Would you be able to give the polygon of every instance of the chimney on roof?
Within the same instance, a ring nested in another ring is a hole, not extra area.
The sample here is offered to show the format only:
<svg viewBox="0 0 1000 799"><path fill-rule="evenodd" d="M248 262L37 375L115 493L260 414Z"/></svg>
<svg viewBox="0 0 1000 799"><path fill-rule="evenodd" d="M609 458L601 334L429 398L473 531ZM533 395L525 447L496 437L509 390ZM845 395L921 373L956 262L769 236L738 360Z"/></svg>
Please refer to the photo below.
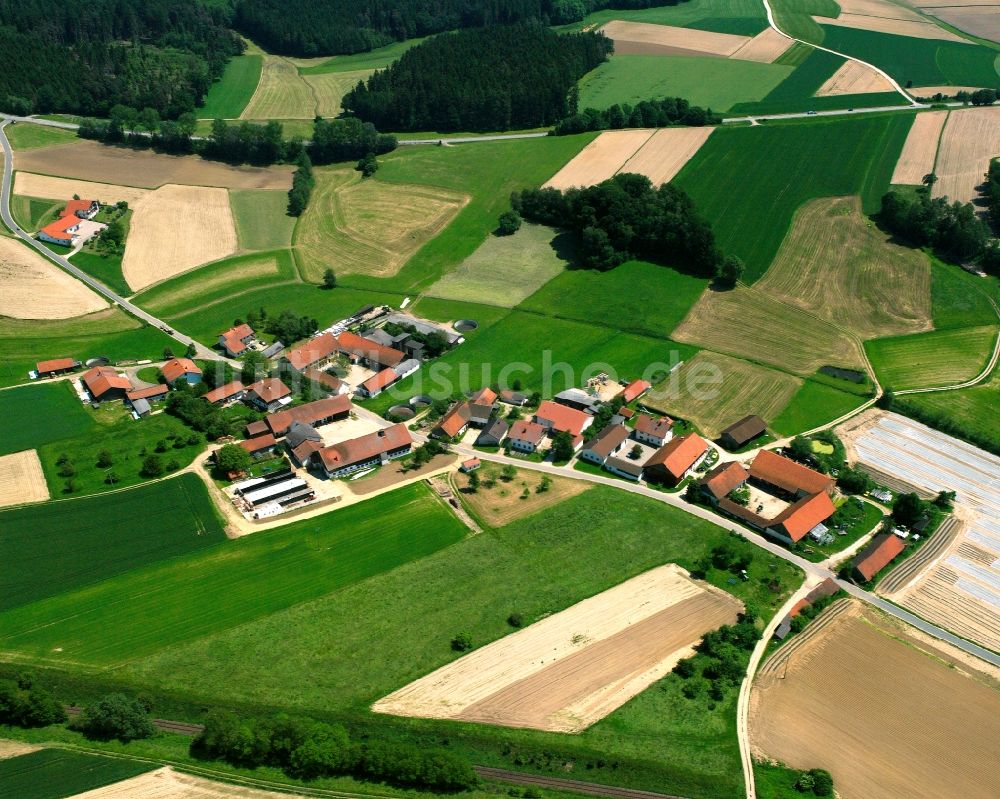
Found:
<svg viewBox="0 0 1000 799"><path fill-rule="evenodd" d="M385 433L384 434L384 430L381 429L377 431L377 436L380 438L384 437Z"/></svg>

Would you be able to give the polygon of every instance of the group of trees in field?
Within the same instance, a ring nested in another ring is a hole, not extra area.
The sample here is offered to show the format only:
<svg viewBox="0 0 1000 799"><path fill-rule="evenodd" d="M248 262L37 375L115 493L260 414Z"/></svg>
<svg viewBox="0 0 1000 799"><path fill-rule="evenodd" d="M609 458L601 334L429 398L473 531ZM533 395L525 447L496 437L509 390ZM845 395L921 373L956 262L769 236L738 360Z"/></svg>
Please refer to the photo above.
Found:
<svg viewBox="0 0 1000 799"><path fill-rule="evenodd" d="M570 91L582 76L605 60L613 48L611 41L599 33L558 34L540 24L527 24L470 29L434 37L406 51L396 62L362 82L344 97L343 108L378 127L396 130L490 131L551 125L577 110L571 104L577 93Z"/></svg>
<svg viewBox="0 0 1000 799"><path fill-rule="evenodd" d="M376 740L352 741L343 727L318 721L281 715L269 718L242 718L232 713L216 711L207 718L204 730L192 744L191 751L195 756L222 760L237 766L250 767L265 765L279 768L295 778L310 779L343 774L436 792L465 791L477 784L477 779L469 763L450 752L439 748L419 748L403 744L388 744Z"/></svg>
<svg viewBox="0 0 1000 799"><path fill-rule="evenodd" d="M21 675L16 680L0 680L0 724L29 728L40 727L63 722L68 718L61 704L45 690L35 685L32 675L26 673Z"/></svg>
<svg viewBox="0 0 1000 799"><path fill-rule="evenodd" d="M0 0L0 51L4 56L4 67L0 72L0 110L15 113L64 112L105 117L116 103L153 108L164 117L175 118L198 107L213 80L220 75L230 57L243 51L244 43L228 28L230 13L223 4L209 4L189 0Z"/></svg>
<svg viewBox="0 0 1000 799"><path fill-rule="evenodd" d="M397 41L458 29L510 24L531 21L551 26L579 21L592 11L605 8L623 8L634 9L677 4L682 0L504 0L500 3L493 0L396 0L390 4L373 0L240 0L236 5L235 26L270 51L282 54L307 57L362 52Z"/></svg>
<svg viewBox="0 0 1000 799"><path fill-rule="evenodd" d="M567 135L593 131L632 128L657 128L675 125L698 126L720 124L722 117L707 109L691 105L686 99L677 97L666 97L661 99L645 100L634 106L627 104L615 104L604 110L589 108L560 120L553 129L553 135Z"/></svg>
<svg viewBox="0 0 1000 799"><path fill-rule="evenodd" d="M995 235L1000 236L1000 159L992 159L986 177L986 182L983 190L983 194L987 204L989 222ZM994 274L999 273L994 270Z"/></svg>
<svg viewBox="0 0 1000 799"><path fill-rule="evenodd" d="M707 693L712 701L724 700L728 688L739 685L745 674L750 651L754 648L760 636L754 613L748 609L739 618L735 625L725 625L706 634L695 648L696 654L679 662L672 672L683 680L682 693L690 700Z"/></svg>
<svg viewBox="0 0 1000 799"><path fill-rule="evenodd" d="M185 389L181 384L178 389L170 392L166 402L166 412L180 419L190 427L204 434L210 440L216 440L221 437L234 434L238 425L224 413L222 408L204 400L191 389Z"/></svg>
<svg viewBox="0 0 1000 799"><path fill-rule="evenodd" d="M298 158L297 167L293 175L292 185L288 193L288 202L287 211L288 215L296 217L301 215L307 207L315 181L311 161L307 153L303 151Z"/></svg>
<svg viewBox="0 0 1000 799"><path fill-rule="evenodd" d="M724 257L716 245L712 228L697 212L690 197L681 189L668 183L655 189L646 176L629 173L621 173L604 182L587 188L562 191L553 188L529 189L513 193L511 200L514 210L527 220L572 231L579 235L581 260L588 269L609 270L630 259L643 259L673 267L699 276L712 278L725 274L727 282L735 283L743 268L736 259Z"/></svg>

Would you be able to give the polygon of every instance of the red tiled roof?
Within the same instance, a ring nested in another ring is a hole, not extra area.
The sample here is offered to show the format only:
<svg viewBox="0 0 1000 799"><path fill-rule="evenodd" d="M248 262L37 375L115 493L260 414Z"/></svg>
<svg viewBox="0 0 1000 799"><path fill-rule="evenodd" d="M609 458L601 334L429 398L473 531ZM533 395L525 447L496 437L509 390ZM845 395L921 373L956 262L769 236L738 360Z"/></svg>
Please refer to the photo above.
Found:
<svg viewBox="0 0 1000 799"><path fill-rule="evenodd" d="M708 449L708 444L694 432L675 438L656 451L645 464L646 468L656 465L662 466L668 473L676 479L680 479Z"/></svg>
<svg viewBox="0 0 1000 799"><path fill-rule="evenodd" d="M74 358L60 358L43 361L36 364L36 371L40 374L74 368L78 363Z"/></svg>
<svg viewBox="0 0 1000 799"><path fill-rule="evenodd" d="M291 390L278 378L266 378L255 383L248 387L247 391L252 392L258 396L262 402L268 404L291 394Z"/></svg>
<svg viewBox="0 0 1000 799"><path fill-rule="evenodd" d="M287 352L284 356L291 366L298 371L302 371L313 364L331 357L338 349L338 340L332 333L325 333L310 340L304 344Z"/></svg>
<svg viewBox="0 0 1000 799"><path fill-rule="evenodd" d="M219 335L223 338L228 350L234 353L239 353L246 349L246 345L241 340L247 338L254 336L254 330L248 324L244 323L233 327Z"/></svg>
<svg viewBox="0 0 1000 799"><path fill-rule="evenodd" d="M760 450L750 466L750 476L776 486L781 489L792 493L800 491L810 494L829 491L833 488L834 480L827 476L768 450Z"/></svg>
<svg viewBox="0 0 1000 799"><path fill-rule="evenodd" d="M738 461L718 465L709 472L701 482L702 486L706 488L715 498L720 500L728 495L732 491L747 480L749 474Z"/></svg>
<svg viewBox="0 0 1000 799"><path fill-rule="evenodd" d="M407 446L412 443L411 435L404 425L400 423L358 438L337 443L319 450L319 454L328 471L333 471L377 456L384 453Z"/></svg>
<svg viewBox="0 0 1000 799"><path fill-rule="evenodd" d="M92 395L97 399L110 390L117 389L127 391L132 390L132 384L128 378L119 376L113 367L95 367L83 374L83 381Z"/></svg>
<svg viewBox="0 0 1000 799"><path fill-rule="evenodd" d="M65 240L70 240L73 234L69 232L69 228L74 227L80 223L80 219L74 215L70 216L63 216L55 220L44 227L40 231L53 238L59 238Z"/></svg>
<svg viewBox="0 0 1000 799"><path fill-rule="evenodd" d="M292 449L292 453L297 460L302 463L310 456L314 453L322 449L324 445L320 442L310 439L306 439L296 447Z"/></svg>
<svg viewBox="0 0 1000 799"><path fill-rule="evenodd" d="M626 386L622 393L623 400L628 403L640 396L651 388L651 384L644 380L635 380Z"/></svg>
<svg viewBox="0 0 1000 799"><path fill-rule="evenodd" d="M396 381L398 377L397 373L391 368L387 368L377 373L363 382L361 385L369 394L375 394L379 392Z"/></svg>
<svg viewBox="0 0 1000 799"><path fill-rule="evenodd" d="M165 363L161 368L161 372L169 383L172 383L188 374L194 374L201 375L202 371L193 361L187 358L175 358Z"/></svg>
<svg viewBox="0 0 1000 799"><path fill-rule="evenodd" d="M343 381L337 376L329 372L310 367L304 370L303 374L311 380L324 386L334 391L339 391Z"/></svg>
<svg viewBox="0 0 1000 799"><path fill-rule="evenodd" d="M772 520L771 526L781 525L792 540L796 542L803 538L809 531L833 515L835 508L828 494L824 490L803 498L788 507Z"/></svg>
<svg viewBox="0 0 1000 799"><path fill-rule="evenodd" d="M92 205L97 201L86 199L73 199L68 201L65 207L61 213L62 216L76 215L78 211L88 212Z"/></svg>
<svg viewBox="0 0 1000 799"><path fill-rule="evenodd" d="M481 466L481 461L478 457L474 457L462 462L461 467L467 471L473 469L477 468Z"/></svg>
<svg viewBox="0 0 1000 799"><path fill-rule="evenodd" d="M470 397L470 404L488 405L492 405L498 400L498 394L488 387L484 387Z"/></svg>
<svg viewBox="0 0 1000 799"><path fill-rule="evenodd" d="M535 445L536 446L543 440L545 433L545 428L541 425L534 422L523 420L517 420L511 427L509 433L509 438L524 441Z"/></svg>
<svg viewBox="0 0 1000 799"><path fill-rule="evenodd" d="M205 393L202 397L212 403L227 399L244 390L244 385L239 379L231 382Z"/></svg>
<svg viewBox="0 0 1000 799"><path fill-rule="evenodd" d="M304 424L313 425L321 420L348 413L352 405L350 397L346 395L337 395L276 412L265 417L265 422L273 433L277 435L283 435L291 426L296 421Z"/></svg>
<svg viewBox="0 0 1000 799"><path fill-rule="evenodd" d="M436 429L440 431L450 438L456 436L468 423L471 416L471 407L468 402L459 402L448 411L441 419L436 426Z"/></svg>
<svg viewBox="0 0 1000 799"><path fill-rule="evenodd" d="M266 434L238 442L239 446L251 454L264 449L275 446L277 442L274 436L270 434Z"/></svg>
<svg viewBox="0 0 1000 799"><path fill-rule="evenodd" d="M257 420L259 421L252 422L246 425L245 430L248 437L254 437L268 434L269 430L267 423L263 420Z"/></svg>
<svg viewBox="0 0 1000 799"><path fill-rule="evenodd" d="M573 437L581 435L585 425L591 417L584 412L547 400L541 403L534 417L536 421L547 420L553 430L567 432Z"/></svg>
<svg viewBox="0 0 1000 799"><path fill-rule="evenodd" d="M628 438L629 430L623 425L609 425L600 431L596 437L585 447L602 457L607 457Z"/></svg>
<svg viewBox="0 0 1000 799"><path fill-rule="evenodd" d="M673 420L666 417L654 417L647 414L641 414L636 418L635 430L651 436L662 438L669 432L673 425Z"/></svg>
<svg viewBox="0 0 1000 799"><path fill-rule="evenodd" d="M630 419L634 416L636 412L632 409L627 407L622 407L618 410L618 414L626 419Z"/></svg>
<svg viewBox="0 0 1000 799"><path fill-rule="evenodd" d="M168 386L161 384L149 387L127 391L126 396L130 401L138 399L147 399L159 397L168 394L169 390Z"/></svg>
<svg viewBox="0 0 1000 799"><path fill-rule="evenodd" d="M383 366L390 367L396 366L406 358L405 354L398 350L374 342L357 335L349 331L345 331L337 337L338 349L346 354L376 362Z"/></svg>
<svg viewBox="0 0 1000 799"><path fill-rule="evenodd" d="M904 541L891 533L884 533L876 536L869 545L855 558L853 566L863 577L868 582L893 559L902 552L905 547Z"/></svg>

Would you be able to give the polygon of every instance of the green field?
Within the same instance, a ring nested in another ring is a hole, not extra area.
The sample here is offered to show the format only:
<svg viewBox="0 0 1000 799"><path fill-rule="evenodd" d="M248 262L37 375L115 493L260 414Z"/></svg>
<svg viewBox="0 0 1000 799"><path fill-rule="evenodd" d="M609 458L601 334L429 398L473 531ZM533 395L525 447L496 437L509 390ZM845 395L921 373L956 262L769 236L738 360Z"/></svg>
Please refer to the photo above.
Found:
<svg viewBox="0 0 1000 799"><path fill-rule="evenodd" d="M146 763L124 758L114 758L81 752L58 749L43 749L11 759L0 759L0 798L5 799L62 799L130 778L157 768L158 764Z"/></svg>
<svg viewBox="0 0 1000 799"><path fill-rule="evenodd" d="M997 326L967 327L873 340L865 343L867 353L882 385L897 390L903 389L945 386L971 379L983 369L993 349L997 333Z"/></svg>
<svg viewBox="0 0 1000 799"><path fill-rule="evenodd" d="M16 223L25 231L35 231L46 225L57 218L66 203L62 201L54 201L49 199L29 197L24 195L11 195L11 211Z"/></svg>
<svg viewBox="0 0 1000 799"><path fill-rule="evenodd" d="M480 725L375 716L367 708L373 701L459 656L448 645L456 630L468 631L477 647L512 632L505 619L516 610L530 623L662 563L674 561L688 568L722 540L743 548L751 545L728 537L726 530L658 502L605 487L598 487L498 530L488 530L433 555L313 601L162 653L126 667L124 678L198 699L287 707L357 719L376 738L383 727L418 742L448 737L449 748L483 764L565 775L564 762L575 762L574 778L667 790L691 797L731 798L739 793L741 782L734 719L735 689L711 710L706 697L691 703L681 698L679 678L667 677L580 735L550 734ZM755 549L748 582L730 581L729 574L710 570L707 578L769 617L798 577L797 570ZM249 650L267 652L267 658L247 658ZM780 583L774 593L764 584L773 577Z"/></svg>
<svg viewBox="0 0 1000 799"><path fill-rule="evenodd" d="M202 481L191 473L176 478L106 496L34 505L0 512L0 558L6 566L0 575L0 609L6 610L106 580L141 567L204 548L225 540L223 529Z"/></svg>
<svg viewBox="0 0 1000 799"><path fill-rule="evenodd" d="M0 614L0 648L27 659L42 658L54 663L108 666L134 660L203 635L220 632L323 595L431 553L462 539L465 529L424 484L418 483L324 515L207 547L193 553L150 564L88 586L43 599Z"/></svg>
<svg viewBox="0 0 1000 799"><path fill-rule="evenodd" d="M766 272L789 228L793 215L802 203L816 197L861 194L864 213L877 211L913 119L911 114L896 113L884 115L717 129L674 180L691 195L700 212L712 223L719 246L726 252L741 257L747 265L743 280L752 283Z"/></svg>
<svg viewBox="0 0 1000 799"><path fill-rule="evenodd" d="M761 101L793 73L795 67L707 56L642 55L615 55L582 78L579 84L581 108L607 108L614 104L628 103L634 105L640 101L667 96L683 97L693 104L723 113L739 103Z"/></svg>
<svg viewBox="0 0 1000 799"><path fill-rule="evenodd" d="M348 55L339 55L319 64L298 67L299 74L303 76L328 74L329 73L381 69L388 66L410 48L420 43L423 39L417 38L391 44L370 51Z"/></svg>
<svg viewBox="0 0 1000 799"><path fill-rule="evenodd" d="M202 107L196 111L198 117L204 119L235 119L240 117L254 93L260 79L263 62L263 57L258 54L245 54L233 58L228 62L221 78L211 85Z"/></svg>
<svg viewBox="0 0 1000 799"><path fill-rule="evenodd" d="M709 281L646 262L631 261L605 272L582 269L570 269L557 276L521 303L520 309L557 317L582 321L604 321L623 331L663 337L670 335L701 295Z"/></svg>
<svg viewBox="0 0 1000 799"><path fill-rule="evenodd" d="M13 150L27 150L51 146L76 141L76 132L72 130L22 122L6 126L5 132Z"/></svg>
<svg viewBox="0 0 1000 799"><path fill-rule="evenodd" d="M122 255L103 255L92 250L86 249L78 252L72 258L73 265L100 281L113 291L121 296L127 297L133 294L133 290L124 279L122 271Z"/></svg>
<svg viewBox="0 0 1000 799"><path fill-rule="evenodd" d="M959 86L996 87L1000 82L997 59L1000 55L1000 48L946 41L900 36L878 32L829 25L824 27L824 45L836 50L865 60L886 71L902 85L922 86L948 84Z"/></svg>
<svg viewBox="0 0 1000 799"><path fill-rule="evenodd" d="M952 264L946 264L932 257L932 269L931 278L933 326L937 330L959 327L989 325L997 322L997 313L993 308L984 289L989 288L990 283Z"/></svg>
<svg viewBox="0 0 1000 799"><path fill-rule="evenodd" d="M117 309L108 310L68 320L41 321L37 320L19 320L0 317L0 386L8 386L26 382L37 361L60 357L72 357L81 361L100 356L113 360L128 359L161 358L164 347L176 345L174 341L156 328L143 326Z"/></svg>
<svg viewBox="0 0 1000 799"><path fill-rule="evenodd" d="M562 30L578 30L595 25L599 26L613 20L620 20L694 28L722 33L753 36L768 27L763 5L755 0L691 0L687 2L653 8L623 9L608 9L595 12L589 15L580 22L565 26Z"/></svg>
<svg viewBox="0 0 1000 799"><path fill-rule="evenodd" d="M516 305L547 283L563 273L571 265L574 254L572 238L540 225L526 224L512 236L489 236L477 250L455 269L449 272L425 291L427 295L440 298L510 307Z"/></svg>
<svg viewBox="0 0 1000 799"><path fill-rule="evenodd" d="M959 390L908 395L902 398L906 405L910 405L922 410L939 414L966 431L976 434L980 441L992 440L992 452L1000 452L1000 415L996 412L1000 404L1000 372L995 368L990 378L976 386Z"/></svg>
<svg viewBox="0 0 1000 799"><path fill-rule="evenodd" d="M824 425L846 414L863 403L866 399L811 379L807 378L781 412L770 423L775 431L782 435L792 435Z"/></svg>
<svg viewBox="0 0 1000 799"><path fill-rule="evenodd" d="M4 420L5 430L0 442L0 455L7 454L37 447L46 443L91 433L96 428L93 416L81 402L67 381L47 382L39 384L0 391L0 417Z"/></svg>
<svg viewBox="0 0 1000 799"><path fill-rule="evenodd" d="M230 190L229 195L238 237L239 247L244 250L268 250L290 247L296 220L286 213L288 197L286 192L270 190Z"/></svg>
<svg viewBox="0 0 1000 799"><path fill-rule="evenodd" d="M776 22L781 30L791 36L818 44L823 44L823 29L810 16L824 16L832 18L839 16L840 9L834 0L772 0L771 5Z"/></svg>

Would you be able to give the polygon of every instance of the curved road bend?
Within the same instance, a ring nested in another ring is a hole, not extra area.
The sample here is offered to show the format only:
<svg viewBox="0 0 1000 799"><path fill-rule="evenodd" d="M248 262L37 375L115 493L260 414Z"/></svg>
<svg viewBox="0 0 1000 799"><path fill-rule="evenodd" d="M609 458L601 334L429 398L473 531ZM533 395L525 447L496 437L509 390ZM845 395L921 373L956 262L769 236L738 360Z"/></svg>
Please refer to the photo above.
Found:
<svg viewBox="0 0 1000 799"><path fill-rule="evenodd" d="M10 211L10 204L13 176L13 152L4 129L9 120L5 118L0 123L0 144L4 152L3 174L0 189L0 219L14 234L44 257L85 284L93 290L141 321L160 329L167 335L186 346L194 344L197 351L196 357L208 360L226 360L223 356L187 336L175 331L164 321L152 315L115 293L102 283L73 265L66 259L52 251L20 228L14 220ZM61 123L57 126L64 127L69 123ZM167 334L165 328L173 331Z"/></svg>

